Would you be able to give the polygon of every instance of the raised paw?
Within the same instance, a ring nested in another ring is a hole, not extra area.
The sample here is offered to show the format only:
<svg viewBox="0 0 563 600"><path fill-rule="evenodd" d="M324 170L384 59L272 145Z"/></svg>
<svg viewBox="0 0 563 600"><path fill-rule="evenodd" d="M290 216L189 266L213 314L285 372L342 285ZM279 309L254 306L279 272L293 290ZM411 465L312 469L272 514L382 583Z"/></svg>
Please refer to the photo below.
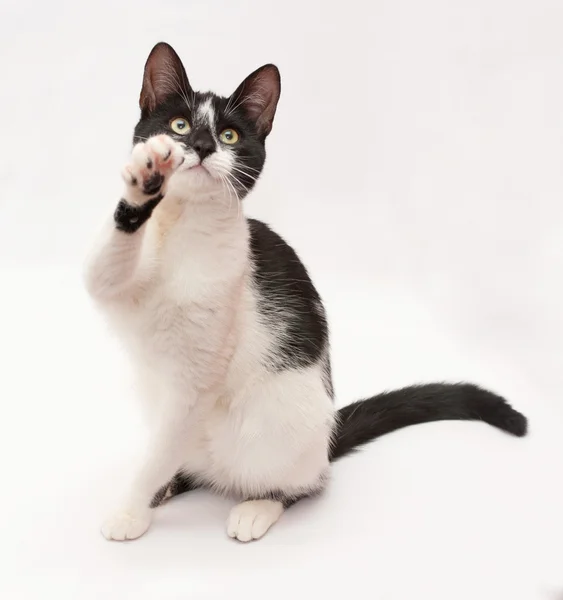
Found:
<svg viewBox="0 0 563 600"><path fill-rule="evenodd" d="M270 500L254 500L244 502L234 507L230 513L227 524L227 532L229 536L243 542L260 539L268 530L280 517L284 510L281 502Z"/></svg>
<svg viewBox="0 0 563 600"><path fill-rule="evenodd" d="M126 198L127 204L139 206L156 196L163 195L165 191L165 186L169 178L184 161L184 151L182 146L170 137L164 134L149 138L146 142L136 144L133 149L130 163L122 170L122 175L129 189Z"/></svg>
<svg viewBox="0 0 563 600"><path fill-rule="evenodd" d="M125 509L116 512L113 516L106 520L102 526L101 532L106 539L120 541L137 539L147 531L151 522L151 513L149 509L143 510L138 510Z"/></svg>

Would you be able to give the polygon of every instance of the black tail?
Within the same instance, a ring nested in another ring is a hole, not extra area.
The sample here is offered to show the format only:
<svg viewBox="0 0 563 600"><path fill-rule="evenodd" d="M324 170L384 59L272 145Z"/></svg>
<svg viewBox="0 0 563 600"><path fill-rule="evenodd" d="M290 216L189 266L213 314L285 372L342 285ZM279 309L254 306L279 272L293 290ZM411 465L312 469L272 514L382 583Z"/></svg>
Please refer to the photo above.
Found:
<svg viewBox="0 0 563 600"><path fill-rule="evenodd" d="M333 445L330 454L330 460L334 461L353 451L359 446L388 433L410 425L442 420L481 420L519 437L526 435L527 429L527 418L512 408L502 397L472 384L462 383L458 384L432 384L413 386L381 394L368 399L359 401L339 409Z"/></svg>

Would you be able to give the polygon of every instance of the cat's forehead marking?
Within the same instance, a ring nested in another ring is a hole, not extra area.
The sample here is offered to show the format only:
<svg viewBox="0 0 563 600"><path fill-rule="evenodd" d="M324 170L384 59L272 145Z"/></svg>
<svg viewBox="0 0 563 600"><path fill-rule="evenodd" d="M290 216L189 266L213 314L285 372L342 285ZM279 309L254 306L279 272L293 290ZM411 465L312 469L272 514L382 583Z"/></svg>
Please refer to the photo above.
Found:
<svg viewBox="0 0 563 600"><path fill-rule="evenodd" d="M212 132L215 124L215 110L210 97L201 103L198 107L197 111L198 117L199 122L203 124L207 124Z"/></svg>

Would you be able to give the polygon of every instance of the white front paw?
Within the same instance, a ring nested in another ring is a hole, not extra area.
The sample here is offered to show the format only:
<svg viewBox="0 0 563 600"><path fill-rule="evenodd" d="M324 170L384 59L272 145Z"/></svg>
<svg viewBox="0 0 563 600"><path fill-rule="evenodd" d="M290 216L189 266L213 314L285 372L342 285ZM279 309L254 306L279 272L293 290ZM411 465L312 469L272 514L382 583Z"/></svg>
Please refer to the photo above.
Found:
<svg viewBox="0 0 563 600"><path fill-rule="evenodd" d="M114 515L105 521L101 529L102 533L106 539L119 541L128 540L132 540L138 538L148 530L151 522L151 509L125 509L117 511Z"/></svg>
<svg viewBox="0 0 563 600"><path fill-rule="evenodd" d="M159 194L164 195L167 182L173 174L184 161L184 150L181 144L164 134L149 138L146 142L137 143L133 148L130 162L121 172L127 186L126 199L129 204L142 205L149 199Z"/></svg>

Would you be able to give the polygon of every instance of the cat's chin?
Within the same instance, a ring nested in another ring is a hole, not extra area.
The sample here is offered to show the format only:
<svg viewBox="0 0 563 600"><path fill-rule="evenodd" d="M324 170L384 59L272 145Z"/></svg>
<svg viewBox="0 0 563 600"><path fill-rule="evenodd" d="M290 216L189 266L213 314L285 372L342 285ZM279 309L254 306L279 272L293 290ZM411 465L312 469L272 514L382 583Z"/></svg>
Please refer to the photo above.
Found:
<svg viewBox="0 0 563 600"><path fill-rule="evenodd" d="M213 177L205 167L200 165L185 169L178 169L170 183L172 191L189 191L187 198L191 196L203 196L219 192L222 188L222 183Z"/></svg>
<svg viewBox="0 0 563 600"><path fill-rule="evenodd" d="M204 185L213 182L215 178L211 174L207 168L201 164L196 164L196 165L181 167L177 170L178 175L181 175L186 182L190 182L193 185Z"/></svg>

